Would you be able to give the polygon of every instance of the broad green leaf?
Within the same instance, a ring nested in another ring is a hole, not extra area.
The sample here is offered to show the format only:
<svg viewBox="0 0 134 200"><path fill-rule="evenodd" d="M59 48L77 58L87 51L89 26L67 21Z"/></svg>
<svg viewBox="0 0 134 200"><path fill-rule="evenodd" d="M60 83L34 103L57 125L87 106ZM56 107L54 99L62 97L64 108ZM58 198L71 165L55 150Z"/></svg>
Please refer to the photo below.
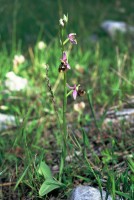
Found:
<svg viewBox="0 0 134 200"><path fill-rule="evenodd" d="M42 196L43 196L56 189L61 187L62 185L62 184L57 182L57 181L50 179L49 179L45 181L44 182L41 186L40 190L39 191L39 195Z"/></svg>
<svg viewBox="0 0 134 200"><path fill-rule="evenodd" d="M49 167L45 162L41 162L38 170L39 174L43 175L45 178L46 179L52 179L53 178L52 175L51 171Z"/></svg>

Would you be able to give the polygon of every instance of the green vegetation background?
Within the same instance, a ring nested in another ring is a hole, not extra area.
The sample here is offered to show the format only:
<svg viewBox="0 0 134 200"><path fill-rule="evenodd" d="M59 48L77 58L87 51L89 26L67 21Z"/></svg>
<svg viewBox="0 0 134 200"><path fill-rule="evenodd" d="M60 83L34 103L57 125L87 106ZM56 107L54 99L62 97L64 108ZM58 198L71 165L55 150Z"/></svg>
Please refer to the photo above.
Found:
<svg viewBox="0 0 134 200"><path fill-rule="evenodd" d="M12 41L12 38L16 37L17 40L22 40L23 45L26 46L36 41L40 33L42 38L50 42L52 38L56 36L58 31L58 25L57 23L62 9L64 13L68 13L69 17L70 26L70 31L74 31L82 38L89 36L91 32L97 31L102 21L107 19L123 21L133 23L134 14L133 12L134 2L131 0L124 0L120 1L114 0L107 1L109 0L67 0L69 1L63 0L25 0L21 1L17 0L0 0L0 40L2 44L4 42L8 43ZM121 9L125 9L123 13Z"/></svg>

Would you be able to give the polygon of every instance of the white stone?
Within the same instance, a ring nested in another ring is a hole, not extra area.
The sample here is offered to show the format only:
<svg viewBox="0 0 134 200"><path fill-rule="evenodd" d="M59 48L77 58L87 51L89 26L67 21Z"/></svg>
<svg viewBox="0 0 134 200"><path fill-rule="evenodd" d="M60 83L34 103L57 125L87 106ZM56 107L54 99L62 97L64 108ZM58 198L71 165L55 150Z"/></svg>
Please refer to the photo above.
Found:
<svg viewBox="0 0 134 200"><path fill-rule="evenodd" d="M118 117L118 116L122 116L131 115L129 116L133 115L134 117L134 109L130 108L131 109L123 109L122 111L118 111L114 114Z"/></svg>
<svg viewBox="0 0 134 200"><path fill-rule="evenodd" d="M0 131L6 130L12 127L16 127L17 125L16 117L15 116L6 114L0 113ZM18 119L17 118L18 122L22 123L22 119Z"/></svg>
<svg viewBox="0 0 134 200"><path fill-rule="evenodd" d="M121 32L124 33L129 32L134 33L134 27L129 25L124 22L115 21L109 20L107 20L103 22L102 21L101 28L105 31L113 38L114 38L117 32Z"/></svg>
<svg viewBox="0 0 134 200"><path fill-rule="evenodd" d="M16 126L16 120L14 116L12 115L8 115L0 113L0 131L5 130L12 126L12 127L15 126Z"/></svg>
<svg viewBox="0 0 134 200"><path fill-rule="evenodd" d="M15 73L11 71L12 72L8 72L6 75L5 86L11 91L18 91L26 89L27 85L28 87L28 83L27 79L21 77L16 75Z"/></svg>
<svg viewBox="0 0 134 200"><path fill-rule="evenodd" d="M75 154L71 155L69 155L64 159L68 162L71 162L73 158L77 155L78 156L82 153L78 151L76 151Z"/></svg>
<svg viewBox="0 0 134 200"><path fill-rule="evenodd" d="M103 189L102 192L102 197L101 199L101 194L99 190L93 187L87 186L80 186L76 187L73 191L70 199L68 200L105 200L106 198L106 193ZM112 197L110 196L108 196L107 200L112 200Z"/></svg>

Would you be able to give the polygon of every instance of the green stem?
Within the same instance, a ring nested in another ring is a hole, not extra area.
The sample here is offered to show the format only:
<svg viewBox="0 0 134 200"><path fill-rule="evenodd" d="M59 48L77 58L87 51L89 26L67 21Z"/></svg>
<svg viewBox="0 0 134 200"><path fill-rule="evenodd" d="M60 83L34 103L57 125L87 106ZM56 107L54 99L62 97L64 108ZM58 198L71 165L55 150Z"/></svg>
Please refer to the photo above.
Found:
<svg viewBox="0 0 134 200"><path fill-rule="evenodd" d="M63 124L64 138L65 142L66 140L67 133L66 118L66 114L67 100L67 89L66 85L67 79L67 74L65 71L64 76L64 93L63 108Z"/></svg>
<svg viewBox="0 0 134 200"><path fill-rule="evenodd" d="M63 43L64 46L69 40L69 38L67 38Z"/></svg>
<svg viewBox="0 0 134 200"><path fill-rule="evenodd" d="M67 74L68 73L64 72L64 85L63 83L64 87L63 104L63 147L67 146L65 145L66 141L67 130L66 123L66 114L67 100L67 89L66 85L67 81ZM61 36L62 43L61 47L62 51L62 55L63 55L64 49L64 43L63 39L64 33L64 29L62 29Z"/></svg>
<svg viewBox="0 0 134 200"><path fill-rule="evenodd" d="M67 74L68 73L64 72L64 82L63 86L64 84L63 88L64 86L63 102L63 125L62 140L62 152L60 164L59 180L61 182L63 172L65 164L66 152L67 144L66 146L67 132L67 128L66 117L67 101L67 89L66 85L67 81ZM61 45L62 55L63 57L64 48L64 44L63 39L64 31L62 28L61 33Z"/></svg>
<svg viewBox="0 0 134 200"><path fill-rule="evenodd" d="M70 90L67 94L66 97L68 97L73 91L74 90Z"/></svg>
<svg viewBox="0 0 134 200"><path fill-rule="evenodd" d="M62 145L62 152L60 164L59 180L61 182L63 172L65 164L66 152L67 146L66 142L67 136L67 129L66 116L67 100L67 89L66 85L67 79L67 74L65 71L64 76L64 89L63 104L63 125L62 140L63 138Z"/></svg>

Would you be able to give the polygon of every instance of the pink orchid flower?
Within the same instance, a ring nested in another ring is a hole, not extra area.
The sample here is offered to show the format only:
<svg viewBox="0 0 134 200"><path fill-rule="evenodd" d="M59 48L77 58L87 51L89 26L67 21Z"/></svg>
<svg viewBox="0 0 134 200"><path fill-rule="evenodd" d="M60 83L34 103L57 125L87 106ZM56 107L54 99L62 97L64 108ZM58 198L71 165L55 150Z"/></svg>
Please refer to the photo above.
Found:
<svg viewBox="0 0 134 200"><path fill-rule="evenodd" d="M77 41L75 37L76 35L76 33L70 33L68 36L69 39L72 44L77 44Z"/></svg>
<svg viewBox="0 0 134 200"><path fill-rule="evenodd" d="M70 69L71 68L67 60L67 57L65 52L63 52L63 56L61 60L60 58L61 62L61 64L62 64L64 68L65 66L65 71L66 69Z"/></svg>
<svg viewBox="0 0 134 200"><path fill-rule="evenodd" d="M78 94L78 90L76 89L79 88L75 85L72 87L67 84L67 87L72 90L74 91L72 92L74 100L76 100L76 98Z"/></svg>

